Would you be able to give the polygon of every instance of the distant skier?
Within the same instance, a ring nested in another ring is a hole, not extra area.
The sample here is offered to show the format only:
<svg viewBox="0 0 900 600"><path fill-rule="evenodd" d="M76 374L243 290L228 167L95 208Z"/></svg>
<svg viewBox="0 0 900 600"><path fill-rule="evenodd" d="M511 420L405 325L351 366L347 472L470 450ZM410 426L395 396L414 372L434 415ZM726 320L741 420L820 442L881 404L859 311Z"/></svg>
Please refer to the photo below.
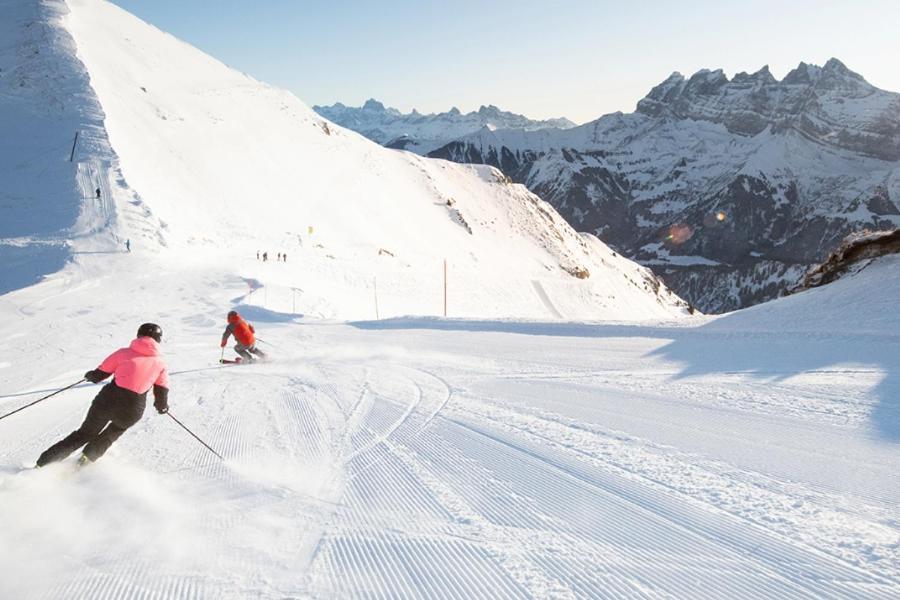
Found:
<svg viewBox="0 0 900 600"><path fill-rule="evenodd" d="M282 256L280 252L277 255L277 261L281 262L281 256Z"/></svg>
<svg viewBox="0 0 900 600"><path fill-rule="evenodd" d="M98 460L122 434L141 419L146 405L146 395L152 386L154 397L154 406L159 414L168 412L168 377L167 368L160 351L162 331L158 324L146 323L139 327L136 339L126 348L122 348L109 355L97 369L87 372L83 378L96 384L113 374L114 379L103 387L94 399L82 424L79 428L43 452L37 460L38 467L62 460L79 448L84 447L78 462L81 465Z"/></svg>
<svg viewBox="0 0 900 600"><path fill-rule="evenodd" d="M233 334L237 343L234 347L235 352L246 362L255 362L254 354L261 359L265 359L268 356L262 351L256 347L255 330L252 325L246 321L235 311L230 311L227 315L227 325L223 334L220 346L223 348L227 345L229 337Z"/></svg>
<svg viewBox="0 0 900 600"><path fill-rule="evenodd" d="M95 192L97 201L98 200L100 200L101 196L101 189L98 187Z"/></svg>
<svg viewBox="0 0 900 600"><path fill-rule="evenodd" d="M268 255L267 252L263 252L263 261L266 262L267 260Z"/></svg>
<svg viewBox="0 0 900 600"><path fill-rule="evenodd" d="M261 252L257 251L256 256L257 260L260 260L260 253Z"/></svg>
<svg viewBox="0 0 900 600"><path fill-rule="evenodd" d="M285 263L287 260L287 256L285 252L282 256L282 259Z"/></svg>
<svg viewBox="0 0 900 600"><path fill-rule="evenodd" d="M126 239L125 243L126 251L130 253L131 249L131 246L130 239Z"/></svg>

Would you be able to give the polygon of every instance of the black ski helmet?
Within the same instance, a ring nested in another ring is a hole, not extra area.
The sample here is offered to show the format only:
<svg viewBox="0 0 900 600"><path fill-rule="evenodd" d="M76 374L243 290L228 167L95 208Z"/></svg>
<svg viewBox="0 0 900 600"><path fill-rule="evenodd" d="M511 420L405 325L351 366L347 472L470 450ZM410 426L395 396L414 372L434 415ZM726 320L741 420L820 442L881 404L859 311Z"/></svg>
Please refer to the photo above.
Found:
<svg viewBox="0 0 900 600"><path fill-rule="evenodd" d="M162 333L162 329L157 324L151 323L144 323L139 328L137 332L137 337L152 337L157 343L161 343Z"/></svg>

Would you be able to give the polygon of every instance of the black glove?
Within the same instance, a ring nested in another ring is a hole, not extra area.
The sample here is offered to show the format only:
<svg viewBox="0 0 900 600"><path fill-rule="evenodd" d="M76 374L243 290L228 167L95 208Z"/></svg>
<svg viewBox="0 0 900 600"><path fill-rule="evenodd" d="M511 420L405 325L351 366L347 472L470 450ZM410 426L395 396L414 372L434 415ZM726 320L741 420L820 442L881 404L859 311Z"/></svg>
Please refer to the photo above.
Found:
<svg viewBox="0 0 900 600"><path fill-rule="evenodd" d="M169 409L167 399L168 393L168 389L162 386L154 385L153 389L154 395L154 406L159 414L166 414Z"/></svg>
<svg viewBox="0 0 900 600"><path fill-rule="evenodd" d="M84 379L92 383L98 383L109 376L110 374L103 371L99 369L94 370L85 372Z"/></svg>

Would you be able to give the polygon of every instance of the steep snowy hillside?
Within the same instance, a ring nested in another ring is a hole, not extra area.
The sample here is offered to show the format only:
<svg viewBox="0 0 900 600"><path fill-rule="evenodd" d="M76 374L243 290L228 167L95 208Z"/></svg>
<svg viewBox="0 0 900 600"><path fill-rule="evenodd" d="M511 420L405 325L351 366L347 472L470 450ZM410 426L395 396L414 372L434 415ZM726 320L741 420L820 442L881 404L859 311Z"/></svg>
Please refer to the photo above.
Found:
<svg viewBox="0 0 900 600"><path fill-rule="evenodd" d="M802 64L779 82L765 68L754 74L740 73L730 80L720 71L702 71L687 79L676 73L651 91L633 114L612 114L572 130L532 132L481 131L429 154L461 162L493 164L549 201L577 230L595 232L620 252L654 269L681 295L707 312L719 312L771 299L795 283L808 267L821 261L850 231L900 226L900 94L878 90L833 58L823 68Z"/></svg>
<svg viewBox="0 0 900 600"><path fill-rule="evenodd" d="M380 102L370 98L361 108L348 107L340 103L329 106L313 106L313 110L333 122L360 133L370 139L388 147L408 150L424 154L441 147L452 141L483 129L492 130L498 129L528 131L550 128L566 129L575 127L575 123L563 118L544 120L532 120L522 115L503 111L492 105L480 107L478 111L463 114L455 107L444 113L423 115L414 109L410 114L404 114L393 108L387 108Z"/></svg>
<svg viewBox="0 0 900 600"><path fill-rule="evenodd" d="M90 86L88 73L75 56L75 44L68 32L58 25L58 19L68 11L61 2L42 3L4 0L0 4L0 181L0 294L34 283L42 277L63 267L84 239L89 237L102 246L111 247L117 243L112 236L113 227L124 223L141 207L133 198L116 209L113 205L110 190L120 177L103 125L104 113ZM95 197L98 187L101 191L101 198Z"/></svg>
<svg viewBox="0 0 900 600"><path fill-rule="evenodd" d="M59 131L34 98L57 93L55 81L69 77L82 84L82 93L65 97L74 115L92 115L102 146L80 145L74 163L68 165L58 151L30 167L42 177L68 187L67 206L85 213L85 230L99 234L84 241L82 251L109 250L128 238L143 258L166 248L182 257L185 252L218 254L249 279L280 290L293 311L338 318L443 313L443 261L448 263L448 315L589 318L641 318L684 313L684 304L648 271L610 251L595 238L576 233L545 202L490 167L461 165L390 151L322 119L291 94L255 81L104 1L85 0L58 1L3 4L25 45L8 47L5 60L19 70L28 69L29 52L45 52L48 76L33 82L32 100L15 101L38 114L32 120L41 131L53 131L66 143L78 128L74 123ZM259 250L290 255L290 267L241 263ZM23 209L19 237L35 242L31 224L42 220L42 213ZM61 245L76 234L56 228ZM15 153L16 139L4 138L5 152ZM31 26L51 32L29 38ZM75 173L89 175L84 185Z"/></svg>

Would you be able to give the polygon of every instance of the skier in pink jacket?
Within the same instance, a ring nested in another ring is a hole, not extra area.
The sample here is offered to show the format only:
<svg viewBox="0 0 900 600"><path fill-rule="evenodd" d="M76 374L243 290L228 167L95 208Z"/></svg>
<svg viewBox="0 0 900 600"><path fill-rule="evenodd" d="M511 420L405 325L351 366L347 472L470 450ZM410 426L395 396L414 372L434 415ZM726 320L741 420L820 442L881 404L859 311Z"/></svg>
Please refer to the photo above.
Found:
<svg viewBox="0 0 900 600"><path fill-rule="evenodd" d="M82 455L78 461L80 465L97 460L126 430L139 421L144 412L147 393L152 386L154 394L154 406L160 415L168 412L168 377L167 368L160 351L162 331L158 324L144 323L138 330L136 339L132 341L128 348L121 348L106 358L98 368L85 374L85 380L98 383L113 374L114 379L102 388L93 401L83 424L75 431L43 452L37 460L38 467L64 459L80 447L84 446Z"/></svg>

